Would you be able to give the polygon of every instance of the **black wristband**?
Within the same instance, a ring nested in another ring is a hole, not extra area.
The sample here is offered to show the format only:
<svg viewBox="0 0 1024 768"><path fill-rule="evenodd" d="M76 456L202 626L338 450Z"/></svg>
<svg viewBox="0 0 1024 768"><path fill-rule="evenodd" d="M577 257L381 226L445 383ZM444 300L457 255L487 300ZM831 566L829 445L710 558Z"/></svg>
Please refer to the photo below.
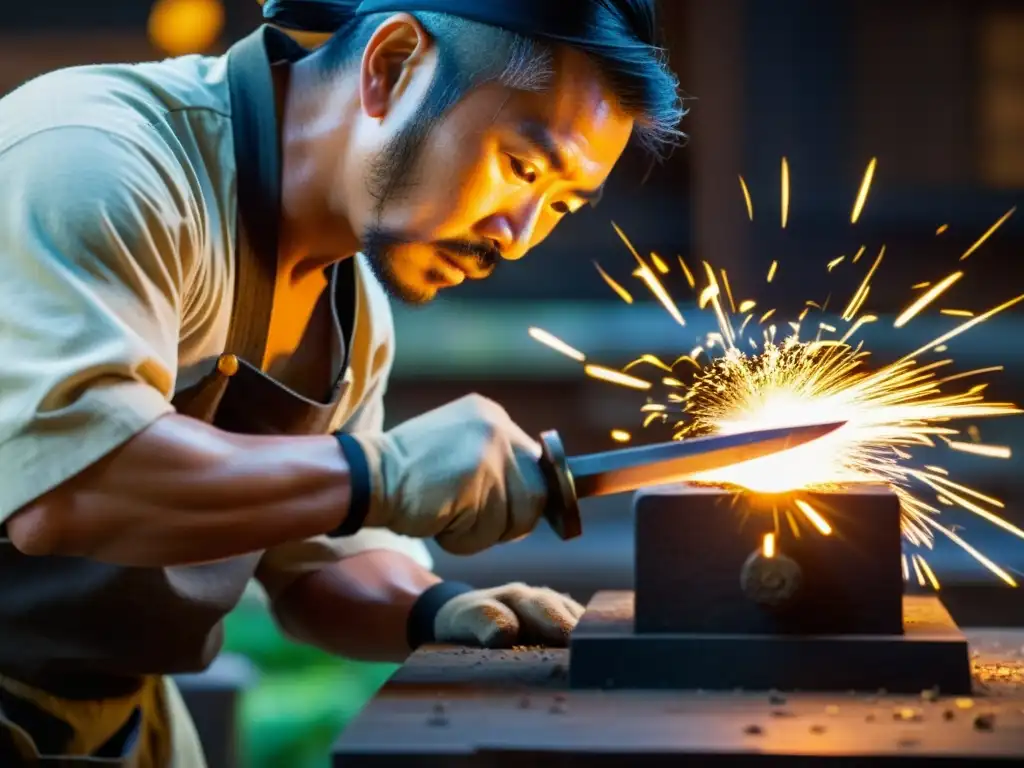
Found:
<svg viewBox="0 0 1024 768"><path fill-rule="evenodd" d="M474 587L464 583L452 581L442 581L429 588L421 594L413 605L407 620L407 641L410 649L415 650L421 646L435 641L435 634L434 625L436 617L441 608L452 599L468 592L474 591Z"/></svg>
<svg viewBox="0 0 1024 768"><path fill-rule="evenodd" d="M354 535L363 527L370 508L371 492L371 483L369 465L364 451L356 439L349 435L338 432L335 436L349 467L351 494L348 514L343 522L335 529L327 534L331 537L342 537Z"/></svg>

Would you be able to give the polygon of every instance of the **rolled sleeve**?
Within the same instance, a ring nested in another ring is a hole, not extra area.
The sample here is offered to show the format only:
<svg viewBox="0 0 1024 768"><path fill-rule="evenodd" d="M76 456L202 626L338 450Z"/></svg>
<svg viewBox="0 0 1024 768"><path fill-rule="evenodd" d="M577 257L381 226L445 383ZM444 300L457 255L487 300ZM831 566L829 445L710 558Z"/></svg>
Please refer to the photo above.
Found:
<svg viewBox="0 0 1024 768"><path fill-rule="evenodd" d="M181 189L181 172L152 128L141 126L122 136L89 127L55 127L0 148L0 393L0 464L4 469L0 492L0 520L88 467L170 411L177 361L180 305L192 212Z"/></svg>

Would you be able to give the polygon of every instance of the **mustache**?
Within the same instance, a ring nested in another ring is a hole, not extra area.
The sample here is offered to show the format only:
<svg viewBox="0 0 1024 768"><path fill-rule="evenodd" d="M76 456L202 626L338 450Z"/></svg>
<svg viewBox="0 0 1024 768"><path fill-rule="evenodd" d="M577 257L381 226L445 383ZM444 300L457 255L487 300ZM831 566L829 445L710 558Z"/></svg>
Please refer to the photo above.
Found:
<svg viewBox="0 0 1024 768"><path fill-rule="evenodd" d="M443 240L435 243L436 247L453 255L465 257L473 261L475 266L482 272L489 274L495 270L501 259L501 252L491 245L457 240Z"/></svg>

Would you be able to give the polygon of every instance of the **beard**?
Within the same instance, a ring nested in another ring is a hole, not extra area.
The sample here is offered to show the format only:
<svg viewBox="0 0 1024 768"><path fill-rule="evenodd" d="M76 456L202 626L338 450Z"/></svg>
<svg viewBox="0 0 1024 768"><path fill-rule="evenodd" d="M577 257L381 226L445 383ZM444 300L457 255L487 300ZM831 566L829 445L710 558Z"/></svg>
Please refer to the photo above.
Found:
<svg viewBox="0 0 1024 768"><path fill-rule="evenodd" d="M420 305L427 303L434 297L435 292L411 286L401 280L395 271L395 251L404 246L422 244L451 253L469 257L473 260L478 271L487 275L492 274L500 261L500 254L491 247L462 240L445 240L427 244L407 233L383 226L382 222L388 203L401 199L420 183L417 175L418 161L435 120L430 119L430 109L423 109L381 152L374 160L369 171L369 191L376 201L371 219L373 223L361 235L363 251L372 270L389 295L407 304ZM444 282L439 275L428 271L426 278L430 282Z"/></svg>
<svg viewBox="0 0 1024 768"><path fill-rule="evenodd" d="M395 270L395 251L403 246L422 244L393 230L372 226L363 235L363 252L374 274L390 296L410 305L422 305L431 301L437 292L411 286L401 280ZM501 260L500 254L495 250L486 246L458 240L439 240L428 245L434 249L473 260L476 272L481 276L488 276L492 274ZM429 283L444 284L443 276L431 270L425 276Z"/></svg>

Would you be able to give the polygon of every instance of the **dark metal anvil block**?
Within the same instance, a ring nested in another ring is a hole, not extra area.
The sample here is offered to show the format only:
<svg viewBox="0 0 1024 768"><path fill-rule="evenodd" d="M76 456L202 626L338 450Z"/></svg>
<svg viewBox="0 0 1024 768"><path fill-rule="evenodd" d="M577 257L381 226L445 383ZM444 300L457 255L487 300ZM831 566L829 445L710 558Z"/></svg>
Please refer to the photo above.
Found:
<svg viewBox="0 0 1024 768"><path fill-rule="evenodd" d="M714 487L676 485L640 491L634 501L636 544L635 583L637 632L692 632L742 634L898 634L903 632L900 509L899 499L884 486L864 485L832 492L810 492L775 496L736 492ZM794 506L798 499L819 512L833 530L825 536ZM776 531L777 553L773 562L759 556L765 533ZM791 520L796 522L799 536L794 534Z"/></svg>
<svg viewBox="0 0 1024 768"><path fill-rule="evenodd" d="M936 596L903 596L900 509L897 497L884 487L859 486L830 493L805 493L775 497L678 484L641 491L635 498L636 551L635 593L597 593L572 635L569 678L573 688L682 689L878 690L914 693L936 686L948 695L971 692L970 664L966 640ZM798 499L818 513L831 529L826 536L799 511L789 520L784 510L798 508ZM776 549L768 556L761 547L766 533L775 533Z"/></svg>

